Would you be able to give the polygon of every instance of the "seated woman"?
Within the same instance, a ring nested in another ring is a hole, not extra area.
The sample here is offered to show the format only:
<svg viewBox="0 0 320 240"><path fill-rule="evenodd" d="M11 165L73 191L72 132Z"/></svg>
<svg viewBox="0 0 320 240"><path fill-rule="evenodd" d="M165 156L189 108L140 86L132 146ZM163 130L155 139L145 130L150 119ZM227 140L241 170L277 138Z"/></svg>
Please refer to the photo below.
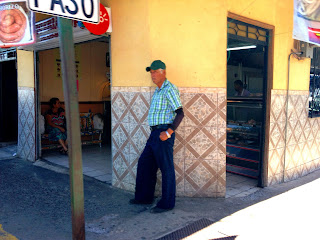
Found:
<svg viewBox="0 0 320 240"><path fill-rule="evenodd" d="M47 128L49 135L49 140L52 141L58 141L62 147L63 148L59 151L63 154L68 154L67 142L67 138L66 125L65 112L63 108L61 108L61 104L58 98L51 98L49 104L50 102L50 110L47 111L46 116Z"/></svg>

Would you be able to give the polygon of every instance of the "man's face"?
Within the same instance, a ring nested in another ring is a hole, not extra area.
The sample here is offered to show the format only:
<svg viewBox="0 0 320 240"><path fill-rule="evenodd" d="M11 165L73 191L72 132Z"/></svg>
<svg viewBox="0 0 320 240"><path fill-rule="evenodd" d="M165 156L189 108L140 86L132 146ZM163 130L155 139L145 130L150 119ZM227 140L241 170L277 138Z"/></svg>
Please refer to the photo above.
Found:
<svg viewBox="0 0 320 240"><path fill-rule="evenodd" d="M239 84L234 84L234 87L235 91L239 91L241 88Z"/></svg>
<svg viewBox="0 0 320 240"><path fill-rule="evenodd" d="M156 69L158 70L150 70L150 72L152 80L158 87L162 85L166 78L166 71L161 69Z"/></svg>

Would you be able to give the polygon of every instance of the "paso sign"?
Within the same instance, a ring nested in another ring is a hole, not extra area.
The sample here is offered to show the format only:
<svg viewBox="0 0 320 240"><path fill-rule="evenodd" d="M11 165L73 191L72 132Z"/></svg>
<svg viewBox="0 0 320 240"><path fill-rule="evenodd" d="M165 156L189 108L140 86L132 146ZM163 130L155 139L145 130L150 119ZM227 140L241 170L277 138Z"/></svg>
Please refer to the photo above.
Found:
<svg viewBox="0 0 320 240"><path fill-rule="evenodd" d="M28 8L32 11L52 15L81 21L86 22L95 23L99 23L100 13L99 6L100 8L100 0L28 0Z"/></svg>

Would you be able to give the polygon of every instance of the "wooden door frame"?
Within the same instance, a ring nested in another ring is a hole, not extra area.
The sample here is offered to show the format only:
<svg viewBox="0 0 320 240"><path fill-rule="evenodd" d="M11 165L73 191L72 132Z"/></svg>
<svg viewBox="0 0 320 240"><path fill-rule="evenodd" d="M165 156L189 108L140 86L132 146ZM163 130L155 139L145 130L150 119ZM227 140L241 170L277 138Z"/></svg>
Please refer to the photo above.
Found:
<svg viewBox="0 0 320 240"><path fill-rule="evenodd" d="M259 183L259 187L268 187L268 165L269 153L270 123L271 101L271 91L273 87L273 70L274 48L274 33L275 27L272 25L255 20L244 17L234 13L228 12L228 18L236 19L237 20L249 24L269 30L268 46L268 50L267 73L267 87L266 104L265 127L264 150L263 148L264 155L262 160L261 183Z"/></svg>

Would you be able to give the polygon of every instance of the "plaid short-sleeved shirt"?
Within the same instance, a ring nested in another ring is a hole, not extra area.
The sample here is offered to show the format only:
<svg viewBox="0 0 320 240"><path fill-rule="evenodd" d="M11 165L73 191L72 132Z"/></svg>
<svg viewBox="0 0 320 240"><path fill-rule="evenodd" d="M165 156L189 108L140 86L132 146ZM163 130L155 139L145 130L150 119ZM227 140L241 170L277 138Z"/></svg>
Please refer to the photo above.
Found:
<svg viewBox="0 0 320 240"><path fill-rule="evenodd" d="M172 124L174 119L176 115L175 110L182 107L180 96L178 88L166 79L160 89L157 87L153 95L148 115L148 120L149 126L154 126L162 124Z"/></svg>

